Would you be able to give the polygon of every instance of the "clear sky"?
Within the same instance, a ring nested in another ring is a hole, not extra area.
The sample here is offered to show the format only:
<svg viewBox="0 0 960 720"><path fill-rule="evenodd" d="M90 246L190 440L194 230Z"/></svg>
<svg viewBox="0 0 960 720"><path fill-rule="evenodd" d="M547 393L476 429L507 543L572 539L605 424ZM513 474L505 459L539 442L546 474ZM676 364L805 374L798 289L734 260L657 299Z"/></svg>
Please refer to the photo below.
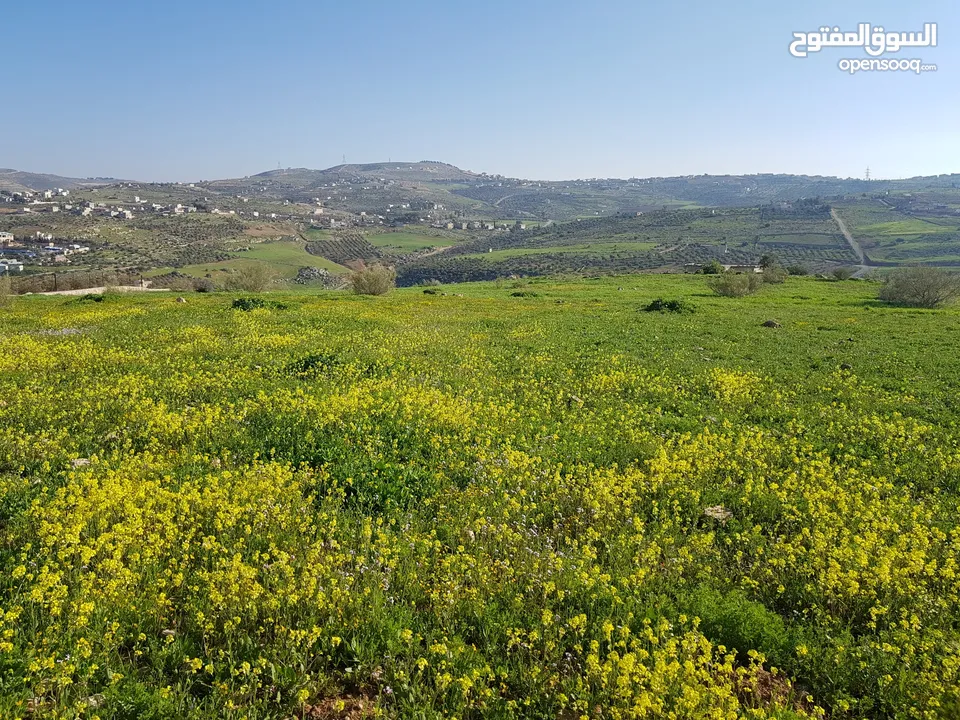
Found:
<svg viewBox="0 0 960 720"><path fill-rule="evenodd" d="M321 168L347 162L442 160L473 171L540 179L769 172L861 176L868 164L876 178L960 172L960 4L955 0L869 0L784 2L780 0L486 0L477 3L460 0L168 0L160 2L46 0L3 3L3 101L0 105L0 167L77 176L107 176L146 180L196 180L251 175L277 166ZM787 52L794 33L832 25L849 32L865 21L892 31L919 31L927 21L938 23L938 47L903 50L892 58L918 58L938 66L937 73L847 73L837 69L839 59L867 57L862 48L828 48L801 60Z"/></svg>

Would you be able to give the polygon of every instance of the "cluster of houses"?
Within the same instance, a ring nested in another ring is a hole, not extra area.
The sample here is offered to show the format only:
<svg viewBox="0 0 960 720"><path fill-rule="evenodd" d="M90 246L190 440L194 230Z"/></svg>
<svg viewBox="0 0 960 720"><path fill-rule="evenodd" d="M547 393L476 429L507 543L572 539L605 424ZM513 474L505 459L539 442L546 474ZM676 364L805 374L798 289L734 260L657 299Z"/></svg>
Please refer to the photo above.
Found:
<svg viewBox="0 0 960 720"><path fill-rule="evenodd" d="M0 201L17 203L36 202L41 202L44 200L51 200L56 197L69 197L71 191L59 188L55 190L35 191L27 190L10 192L6 191L0 192Z"/></svg>
<svg viewBox="0 0 960 720"><path fill-rule="evenodd" d="M134 215L132 211L119 207L110 206L86 201L76 204L37 199L33 199L21 207L20 212L26 214L67 212L85 217L94 216L99 216L126 219L133 219ZM2 196L8 200L17 194Z"/></svg>
<svg viewBox="0 0 960 720"><path fill-rule="evenodd" d="M442 229L453 230L457 229L462 230L509 231L507 230L520 231L526 229L526 224L519 221L512 225L505 223L483 222L478 221L464 222L457 222L449 221L444 223L434 223L431 227Z"/></svg>
<svg viewBox="0 0 960 720"><path fill-rule="evenodd" d="M22 272L25 264L68 263L71 255L88 253L91 248L75 243L55 243L52 235L39 232L33 237L29 243L17 241L14 235L8 232L0 232L0 274L16 272Z"/></svg>
<svg viewBox="0 0 960 720"><path fill-rule="evenodd" d="M0 257L0 275L23 271L23 263L17 260ZM13 243L15 242L14 237L11 233L5 232L0 232L0 254Z"/></svg>

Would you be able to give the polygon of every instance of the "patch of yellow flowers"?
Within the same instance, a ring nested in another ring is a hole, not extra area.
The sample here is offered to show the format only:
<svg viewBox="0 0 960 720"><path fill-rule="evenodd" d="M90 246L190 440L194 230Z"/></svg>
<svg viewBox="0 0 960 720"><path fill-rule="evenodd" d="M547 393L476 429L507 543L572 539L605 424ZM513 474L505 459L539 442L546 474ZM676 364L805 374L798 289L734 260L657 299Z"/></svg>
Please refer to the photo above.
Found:
<svg viewBox="0 0 960 720"><path fill-rule="evenodd" d="M653 370L624 352L584 355L570 345L566 315L527 319L505 304L496 314L484 305L459 320L409 295L384 309L307 299L288 312L233 313L216 297L174 316L162 301L126 300L102 309L21 304L0 333L0 717L54 717L290 717L312 701L360 692L374 698L384 716L631 718L821 717L946 717L957 707L960 678L960 535L955 518L960 449L949 432L883 408L855 406L868 387L837 389L779 388L754 370L710 365L694 378ZM31 327L88 327L76 335L48 335L22 330Z"/></svg>

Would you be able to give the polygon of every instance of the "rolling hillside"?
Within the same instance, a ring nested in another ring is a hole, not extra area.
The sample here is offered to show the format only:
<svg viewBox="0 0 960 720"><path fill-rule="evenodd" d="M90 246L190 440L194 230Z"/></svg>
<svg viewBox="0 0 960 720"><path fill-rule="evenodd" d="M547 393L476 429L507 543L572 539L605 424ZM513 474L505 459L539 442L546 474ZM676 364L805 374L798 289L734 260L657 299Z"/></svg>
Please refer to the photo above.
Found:
<svg viewBox="0 0 960 720"><path fill-rule="evenodd" d="M117 182L115 178L90 178L82 179L65 177L56 175L26 172L10 169L0 169L0 190L17 191L32 190L37 191L50 190L58 188L73 190L80 188L86 188L102 186Z"/></svg>

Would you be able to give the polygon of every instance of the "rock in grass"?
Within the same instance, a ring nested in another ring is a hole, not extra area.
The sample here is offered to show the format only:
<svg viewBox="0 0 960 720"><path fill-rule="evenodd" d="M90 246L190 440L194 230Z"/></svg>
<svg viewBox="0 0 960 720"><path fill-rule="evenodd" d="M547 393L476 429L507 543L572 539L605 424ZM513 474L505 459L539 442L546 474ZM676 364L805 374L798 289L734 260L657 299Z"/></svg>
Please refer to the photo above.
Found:
<svg viewBox="0 0 960 720"><path fill-rule="evenodd" d="M724 523L732 516L731 512L727 510L722 506L713 506L707 508L703 511L704 516L717 520Z"/></svg>
<svg viewBox="0 0 960 720"><path fill-rule="evenodd" d="M778 321L771 319L766 321L762 325L763 327L774 328L780 328L783 326Z"/></svg>

